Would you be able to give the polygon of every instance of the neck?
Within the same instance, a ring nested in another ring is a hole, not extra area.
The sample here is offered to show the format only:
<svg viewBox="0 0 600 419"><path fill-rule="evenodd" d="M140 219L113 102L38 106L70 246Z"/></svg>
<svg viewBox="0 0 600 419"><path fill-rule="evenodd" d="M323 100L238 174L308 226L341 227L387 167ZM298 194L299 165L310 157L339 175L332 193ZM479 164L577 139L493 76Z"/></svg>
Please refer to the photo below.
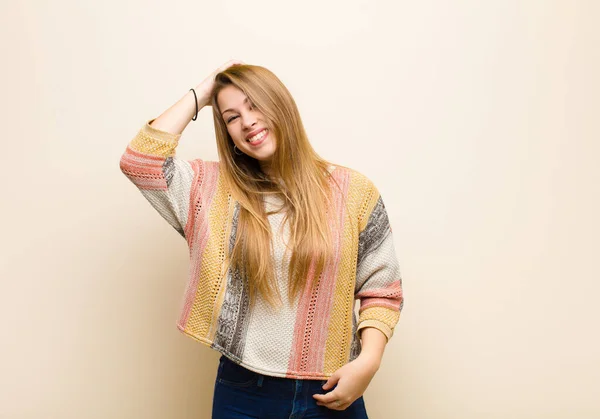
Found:
<svg viewBox="0 0 600 419"><path fill-rule="evenodd" d="M272 172L270 162L259 161L259 165L260 165L262 171L269 176L270 176Z"/></svg>

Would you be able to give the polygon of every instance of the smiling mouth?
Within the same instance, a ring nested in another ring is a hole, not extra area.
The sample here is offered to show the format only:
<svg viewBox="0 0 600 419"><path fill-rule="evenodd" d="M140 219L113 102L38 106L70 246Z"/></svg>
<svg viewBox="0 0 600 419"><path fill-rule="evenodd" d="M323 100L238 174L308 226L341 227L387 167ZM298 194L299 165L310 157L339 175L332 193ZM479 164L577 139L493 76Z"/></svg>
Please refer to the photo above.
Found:
<svg viewBox="0 0 600 419"><path fill-rule="evenodd" d="M246 139L247 142L251 143L251 144L260 142L267 134L268 129L265 128L257 134L250 138Z"/></svg>

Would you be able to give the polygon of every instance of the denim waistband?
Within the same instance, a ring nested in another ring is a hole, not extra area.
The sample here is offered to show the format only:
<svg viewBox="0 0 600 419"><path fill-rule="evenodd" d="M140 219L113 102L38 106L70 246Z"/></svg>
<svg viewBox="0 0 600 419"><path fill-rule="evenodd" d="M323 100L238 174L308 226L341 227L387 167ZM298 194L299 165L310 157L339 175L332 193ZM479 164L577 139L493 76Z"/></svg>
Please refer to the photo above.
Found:
<svg viewBox="0 0 600 419"><path fill-rule="evenodd" d="M236 363L228 358L224 355L221 354L220 363L227 363L232 368L244 369L246 374L252 374L257 377L256 384L259 387L263 387L266 383L270 387L276 386L280 392L287 393L294 393L298 391L298 387L301 386L312 390L316 393L326 393L322 390L322 386L328 381L325 379L299 379L283 377L272 376L256 372Z"/></svg>

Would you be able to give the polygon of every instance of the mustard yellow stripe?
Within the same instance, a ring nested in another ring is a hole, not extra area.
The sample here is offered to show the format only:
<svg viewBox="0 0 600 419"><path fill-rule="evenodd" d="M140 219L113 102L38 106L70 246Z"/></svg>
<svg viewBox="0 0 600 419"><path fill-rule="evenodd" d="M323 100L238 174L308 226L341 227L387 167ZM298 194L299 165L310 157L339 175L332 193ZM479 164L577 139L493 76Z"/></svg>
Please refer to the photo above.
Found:
<svg viewBox="0 0 600 419"><path fill-rule="evenodd" d="M375 327L381 330L389 339L393 334L394 327L398 323L400 315L400 311L396 311L383 307L369 307L360 313L358 321L358 327L361 328L369 326Z"/></svg>
<svg viewBox="0 0 600 419"><path fill-rule="evenodd" d="M175 134L159 130L149 125L154 120L150 120L139 130L137 134L130 143L130 147L134 150L142 153L165 158L175 156L175 151L179 141L181 134Z"/></svg>
<svg viewBox="0 0 600 419"><path fill-rule="evenodd" d="M226 255L229 234L231 233L234 204L233 200L229 198L221 176L218 177L216 191L208 213L208 220L210 236L203 254L200 271L197 292L191 310L186 329L193 335L213 341L216 333L216 326L223 300L226 281L223 262Z"/></svg>
<svg viewBox="0 0 600 419"><path fill-rule="evenodd" d="M366 320L361 323L358 327L356 333L358 338L360 339L362 330L369 327L378 329L385 335L388 342L393 333L393 329L391 329L388 325L384 323L374 319L369 319L371 320Z"/></svg>
<svg viewBox="0 0 600 419"><path fill-rule="evenodd" d="M217 332L218 320L225 295L227 280L224 261L228 254L229 239L231 234L234 208L234 200L227 196L226 192L219 189L218 192L222 199L218 206L225 206L228 211L221 211L220 215L216 210L212 211L214 218L218 218L215 225L225 226L224 230L218 232L219 238L219 268L221 266L219 286L217 290L217 301L214 305L214 310L211 317L210 329L207 332L207 337L210 341L214 341ZM219 183L220 188L224 189L220 181ZM222 213L226 213L223 217ZM221 219L226 217L226 220Z"/></svg>
<svg viewBox="0 0 600 419"><path fill-rule="evenodd" d="M354 308L354 292L357 257L357 239L356 222L362 195L364 189L363 176L356 172L351 172L348 188L347 208L340 248L340 257L337 275L335 279L335 286L331 317L329 324L325 351L324 368L324 374L331 374L341 367L349 359L351 346L352 332L352 315Z"/></svg>
<svg viewBox="0 0 600 419"><path fill-rule="evenodd" d="M332 307L331 320L329 324L325 351L324 368L324 373L328 374L332 373L343 365L343 362L349 358L352 335L352 315L354 304L354 275L355 269L352 265L356 260L353 256L353 247L351 238L354 224L346 222L344 227L338 271L335 281L334 299Z"/></svg>
<svg viewBox="0 0 600 419"><path fill-rule="evenodd" d="M362 194L363 198L360 209L358 214L359 224L359 231L363 231L368 223L369 217L378 200L380 195L378 190L375 186L372 181L365 177L364 176L361 183L358 187Z"/></svg>

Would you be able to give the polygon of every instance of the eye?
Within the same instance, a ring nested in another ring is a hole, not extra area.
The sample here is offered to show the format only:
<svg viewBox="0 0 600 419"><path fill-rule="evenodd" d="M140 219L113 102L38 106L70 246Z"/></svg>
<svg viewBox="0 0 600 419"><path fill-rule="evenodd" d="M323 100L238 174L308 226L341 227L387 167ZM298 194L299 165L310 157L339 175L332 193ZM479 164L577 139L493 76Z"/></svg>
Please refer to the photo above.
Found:
<svg viewBox="0 0 600 419"><path fill-rule="evenodd" d="M236 117L237 119L237 116L233 116L227 120L227 123L229 123L235 119Z"/></svg>

